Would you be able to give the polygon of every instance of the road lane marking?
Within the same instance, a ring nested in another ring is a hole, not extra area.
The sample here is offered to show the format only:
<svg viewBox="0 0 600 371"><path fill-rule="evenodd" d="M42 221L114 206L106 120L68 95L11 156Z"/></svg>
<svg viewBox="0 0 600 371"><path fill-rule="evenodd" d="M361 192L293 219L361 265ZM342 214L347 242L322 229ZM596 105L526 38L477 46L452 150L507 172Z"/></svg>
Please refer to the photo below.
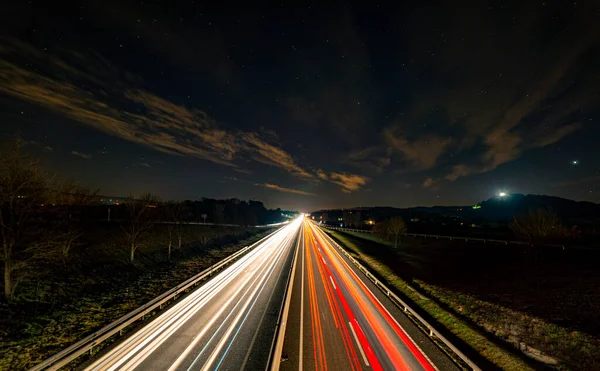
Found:
<svg viewBox="0 0 600 371"><path fill-rule="evenodd" d="M337 289L332 277L330 275L329 277L330 279L334 289L337 290Z"/></svg>
<svg viewBox="0 0 600 371"><path fill-rule="evenodd" d="M351 292L363 290L362 291L374 306L374 309L381 314L388 324L408 349L411 354L424 369L437 369L436 367L427 356L402 327L370 289L363 281L349 264L345 260L329 241L334 241L322 231L317 229L324 242L329 245L329 249L341 264L350 275L347 279L351 278L358 285L357 288L351 289ZM404 369L409 368L405 361L403 356L400 355L395 361L391 358L392 362L401 363ZM378 332L382 331L381 325L373 326L376 322L369 320L372 328ZM371 311L365 310L362 312L366 315ZM330 261L336 261L330 257ZM425 361L421 360L422 356ZM389 356L392 353L388 352Z"/></svg>
<svg viewBox="0 0 600 371"><path fill-rule="evenodd" d="M360 352L367 367L370 366L366 356L362 347L359 341L355 331L351 323L352 322L348 322L349 325L352 333L358 346Z"/></svg>
<svg viewBox="0 0 600 371"><path fill-rule="evenodd" d="M283 254L284 248L277 252L279 253L271 260L275 262L270 265L267 270L259 274L261 286L256 288L250 295L239 313L233 320L226 332L222 337L220 341L213 350L210 356L201 369L204 371L211 369L212 365L223 349L228 340L230 341L215 369L219 368L227 353L253 307L260 294L273 273L275 267ZM192 369L198 358L197 357L188 369L188 371ZM282 245L287 247L289 241L289 237ZM234 331L236 332L231 336Z"/></svg>
<svg viewBox="0 0 600 371"><path fill-rule="evenodd" d="M303 313L304 303L303 305L304 299L304 270L305 248L304 227L303 225L301 234L302 244L302 267L301 290L301 294L300 317L300 331L299 354L299 371L303 371Z"/></svg>
<svg viewBox="0 0 600 371"><path fill-rule="evenodd" d="M186 321L202 307L236 276L242 272L245 265L261 255L258 251L252 258L245 260L241 265L243 258L237 268L233 269L219 281L217 276L215 281L209 281L203 288L206 290L197 290L194 295L190 296L165 313L138 332L131 337L133 344L127 345L129 340L118 347L112 352L106 355L91 367L102 370L108 369L112 370L117 368L128 359L141 350L146 355L155 349L154 344L161 344L164 338L169 336L181 326L182 321ZM154 341L145 351L143 347L158 336L159 342ZM110 367L106 364L112 362ZM135 359L128 362L135 362Z"/></svg>

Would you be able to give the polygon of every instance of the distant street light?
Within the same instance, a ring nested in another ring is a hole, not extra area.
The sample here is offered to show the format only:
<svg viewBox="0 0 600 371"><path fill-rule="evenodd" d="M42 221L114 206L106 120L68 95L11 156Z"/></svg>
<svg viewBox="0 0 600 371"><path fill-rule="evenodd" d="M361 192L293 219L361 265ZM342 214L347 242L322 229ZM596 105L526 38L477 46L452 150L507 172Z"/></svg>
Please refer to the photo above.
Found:
<svg viewBox="0 0 600 371"><path fill-rule="evenodd" d="M503 198L507 196L507 193L505 192L499 192L498 195L500 198Z"/></svg>

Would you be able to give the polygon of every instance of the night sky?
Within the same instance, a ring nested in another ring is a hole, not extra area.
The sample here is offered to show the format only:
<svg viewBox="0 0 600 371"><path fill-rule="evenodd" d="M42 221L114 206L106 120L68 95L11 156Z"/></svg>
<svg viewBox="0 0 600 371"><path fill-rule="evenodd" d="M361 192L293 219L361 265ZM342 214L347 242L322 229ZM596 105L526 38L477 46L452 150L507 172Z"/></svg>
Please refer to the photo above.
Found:
<svg viewBox="0 0 600 371"><path fill-rule="evenodd" d="M86 1L66 3L33 0L4 3L0 18L0 134L4 139L20 132L31 152L43 158L44 165L105 194L115 196L151 191L166 199L230 198L259 199L268 206L307 211L320 208L382 205L397 206L472 204L501 191L552 195L600 203L600 5L599 1L520 1L510 5L503 1L394 2L393 8L376 2L350 3L323 1L298 5L279 3L251 8L239 2L168 1Z"/></svg>

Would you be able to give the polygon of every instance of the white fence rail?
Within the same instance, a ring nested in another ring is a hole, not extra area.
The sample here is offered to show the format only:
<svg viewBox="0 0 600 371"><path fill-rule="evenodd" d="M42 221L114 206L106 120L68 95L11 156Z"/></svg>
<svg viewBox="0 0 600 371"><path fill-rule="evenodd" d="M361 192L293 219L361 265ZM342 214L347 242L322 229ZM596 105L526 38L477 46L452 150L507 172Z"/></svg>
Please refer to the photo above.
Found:
<svg viewBox="0 0 600 371"><path fill-rule="evenodd" d="M443 343L474 371L482 371L479 367L432 326L415 311L411 308L390 289L380 281L341 246L328 235L324 234L357 268L361 271L383 292L402 310L411 314L423 326L427 329L430 337L435 337ZM350 229L337 228L325 226L320 226L329 229L348 230ZM361 231L359 230L350 230L351 231Z"/></svg>
<svg viewBox="0 0 600 371"><path fill-rule="evenodd" d="M245 247L180 284L140 307L125 315L94 333L54 355L33 367L28 371L47 370L57 370L87 352L91 352L93 348L114 335L118 333L136 321L143 318L149 313L163 305L170 300L176 298L176 296L194 286L213 273L248 251L261 243L279 231L279 229L251 245Z"/></svg>
<svg viewBox="0 0 600 371"><path fill-rule="evenodd" d="M402 236L408 236L428 238L441 239L455 240L472 241L476 241L486 243L495 243L507 245L509 244L522 245L530 245L530 243L525 241L503 240L492 239L471 237L459 236L438 235L426 234L407 233L403 233ZM369 234L373 234L372 230L357 229L336 227L328 225L321 225L321 227L334 230L343 231L363 233ZM559 247L565 250L565 245L550 245L546 244L542 246Z"/></svg>

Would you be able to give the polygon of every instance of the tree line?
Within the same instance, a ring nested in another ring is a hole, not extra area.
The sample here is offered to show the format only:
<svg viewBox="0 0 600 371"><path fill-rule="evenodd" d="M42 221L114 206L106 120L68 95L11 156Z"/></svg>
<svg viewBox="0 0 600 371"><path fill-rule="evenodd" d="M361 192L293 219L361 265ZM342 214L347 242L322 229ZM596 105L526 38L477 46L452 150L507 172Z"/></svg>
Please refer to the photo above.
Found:
<svg viewBox="0 0 600 371"><path fill-rule="evenodd" d="M550 209L540 208L515 216L509 226L516 236L529 242L529 249L533 250L536 255L539 246L553 239L567 236L568 232L555 212ZM402 235L407 233L407 225L401 217L394 217L377 223L373 226L373 233L383 239L394 243L395 248L401 241Z"/></svg>
<svg viewBox="0 0 600 371"><path fill-rule="evenodd" d="M60 178L57 174L46 171L38 159L27 154L22 140L18 139L3 146L0 150L0 236L2 240L2 261L4 277L4 298L11 301L19 284L35 274L37 269L50 261L67 263L74 248L79 245L86 223L97 222L96 211L107 207L98 205L98 192L71 181ZM154 229L164 228L169 238L165 243L169 260L173 251L182 247L187 222L195 221L251 226L276 222L283 220L281 209L269 210L259 201L242 201L237 199L219 200L204 198L198 201L161 201L157 195L146 193L137 196L129 195L120 204L110 206L117 217L114 223L119 225L129 254L129 260L133 264L137 252Z"/></svg>

